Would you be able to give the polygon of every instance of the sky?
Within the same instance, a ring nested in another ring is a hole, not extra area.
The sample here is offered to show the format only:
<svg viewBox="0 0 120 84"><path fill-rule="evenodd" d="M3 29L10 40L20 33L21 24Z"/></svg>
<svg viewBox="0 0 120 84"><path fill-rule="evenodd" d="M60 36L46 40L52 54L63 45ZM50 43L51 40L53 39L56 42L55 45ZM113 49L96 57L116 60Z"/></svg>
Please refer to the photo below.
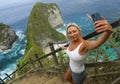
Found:
<svg viewBox="0 0 120 84"><path fill-rule="evenodd" d="M88 0L73 0L75 1L71 0L6 0L8 1L4 0L0 0L0 7L7 7L16 5L23 4L27 3L40 1L45 2L57 2L62 4L68 3L66 2L72 3L76 2L77 3L87 3L92 1ZM99 1L97 0L91 0L94 1ZM65 3L63 3L63 2L64 2Z"/></svg>
<svg viewBox="0 0 120 84"><path fill-rule="evenodd" d="M28 14L29 16L31 10L35 3L39 1L40 2L53 2L57 3L61 11L64 16L65 17L71 15L71 16L75 14L87 13L96 12L97 9L102 15L108 15L104 17L107 17L111 19L113 17L118 18L119 15L120 17L120 7L119 9L120 0L114 0L116 1L110 0L105 0L105 3L104 0L6 0L8 1L4 0L0 0L0 21L4 22L6 23L15 21L16 23L15 19L17 18L19 20L23 18L28 17ZM11 10L12 8L12 12ZM24 11L24 15L23 13Z"/></svg>
<svg viewBox="0 0 120 84"><path fill-rule="evenodd" d="M15 5L17 3L21 3L31 1L29 0L6 0L8 1L4 0L0 0L0 5L1 7L11 5Z"/></svg>
<svg viewBox="0 0 120 84"><path fill-rule="evenodd" d="M6 0L8 1L4 0L0 0L0 8L4 8L7 7L5 8L12 6L23 4L32 2L37 1L44 1L42 0Z"/></svg>
<svg viewBox="0 0 120 84"><path fill-rule="evenodd" d="M45 2L49 2L60 1L62 0L6 0L8 1L4 0L0 0L0 7L6 7L4 6L8 7L6 6L12 6L22 4L33 2L40 1Z"/></svg>

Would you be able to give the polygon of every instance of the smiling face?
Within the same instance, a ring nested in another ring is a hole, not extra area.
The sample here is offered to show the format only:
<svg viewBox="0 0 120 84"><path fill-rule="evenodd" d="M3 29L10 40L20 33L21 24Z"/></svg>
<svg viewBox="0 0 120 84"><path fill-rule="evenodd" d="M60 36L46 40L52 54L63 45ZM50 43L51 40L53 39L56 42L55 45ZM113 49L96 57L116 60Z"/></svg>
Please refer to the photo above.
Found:
<svg viewBox="0 0 120 84"><path fill-rule="evenodd" d="M79 28L74 25L70 25L67 29L67 33L66 31L68 39L71 41L75 41L81 38L81 33Z"/></svg>

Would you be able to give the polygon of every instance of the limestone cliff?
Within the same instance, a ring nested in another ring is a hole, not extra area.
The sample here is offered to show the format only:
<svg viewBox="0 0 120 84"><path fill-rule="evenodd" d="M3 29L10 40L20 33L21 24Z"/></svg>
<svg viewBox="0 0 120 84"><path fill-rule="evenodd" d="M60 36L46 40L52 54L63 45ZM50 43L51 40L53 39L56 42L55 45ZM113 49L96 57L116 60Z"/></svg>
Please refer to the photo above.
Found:
<svg viewBox="0 0 120 84"><path fill-rule="evenodd" d="M57 27L63 25L62 17L60 11L58 7L55 3L43 3L40 2L36 3L32 10L30 15L29 17L26 35L27 39L27 44L25 53L28 55L29 55L29 57L35 53L41 54L42 50L47 46L49 42L55 42L64 41L66 40L65 36L61 33L57 31L56 31L55 27Z"/></svg>
<svg viewBox="0 0 120 84"><path fill-rule="evenodd" d="M63 25L63 22L62 17L60 11L57 6L58 5L53 5L53 7L52 8L48 8L48 20L50 23L52 27L56 28Z"/></svg>
<svg viewBox="0 0 120 84"><path fill-rule="evenodd" d="M8 26L2 23L0 23L0 49L2 50L6 50L11 48L13 43L15 42L18 37L17 36L15 32Z"/></svg>

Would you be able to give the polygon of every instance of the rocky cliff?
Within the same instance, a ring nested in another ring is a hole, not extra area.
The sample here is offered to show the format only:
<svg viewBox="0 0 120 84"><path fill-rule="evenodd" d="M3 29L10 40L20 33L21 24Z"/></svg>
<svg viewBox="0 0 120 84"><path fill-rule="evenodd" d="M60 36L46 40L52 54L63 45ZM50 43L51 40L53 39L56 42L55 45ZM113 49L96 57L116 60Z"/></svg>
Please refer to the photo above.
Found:
<svg viewBox="0 0 120 84"><path fill-rule="evenodd" d="M25 54L29 55L29 57L33 56L34 53L42 54L40 53L43 52L44 48L48 45L49 42L55 42L66 41L66 37L61 33L57 31L56 30L55 28L59 26L63 25L63 23L62 16L58 7L55 3L43 3L40 2L36 3L32 10L30 15L29 17L26 35L27 39L27 44Z"/></svg>
<svg viewBox="0 0 120 84"><path fill-rule="evenodd" d="M0 23L0 49L2 50L6 50L11 48L13 43L15 42L18 37L14 31L8 26L2 23Z"/></svg>
<svg viewBox="0 0 120 84"><path fill-rule="evenodd" d="M52 27L56 28L63 25L63 22L60 10L58 9L57 5L53 5L50 9L49 7L47 13L48 11L48 20L50 23Z"/></svg>

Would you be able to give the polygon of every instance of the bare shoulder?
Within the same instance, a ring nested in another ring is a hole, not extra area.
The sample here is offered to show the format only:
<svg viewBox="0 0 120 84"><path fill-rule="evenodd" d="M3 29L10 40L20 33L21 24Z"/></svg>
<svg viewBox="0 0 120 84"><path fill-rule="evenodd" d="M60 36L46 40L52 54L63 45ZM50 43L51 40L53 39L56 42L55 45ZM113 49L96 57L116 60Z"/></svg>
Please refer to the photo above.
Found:
<svg viewBox="0 0 120 84"><path fill-rule="evenodd" d="M85 49L86 48L89 50L91 50L95 48L94 46L96 45L95 42L96 41L92 41L86 40L84 42Z"/></svg>

